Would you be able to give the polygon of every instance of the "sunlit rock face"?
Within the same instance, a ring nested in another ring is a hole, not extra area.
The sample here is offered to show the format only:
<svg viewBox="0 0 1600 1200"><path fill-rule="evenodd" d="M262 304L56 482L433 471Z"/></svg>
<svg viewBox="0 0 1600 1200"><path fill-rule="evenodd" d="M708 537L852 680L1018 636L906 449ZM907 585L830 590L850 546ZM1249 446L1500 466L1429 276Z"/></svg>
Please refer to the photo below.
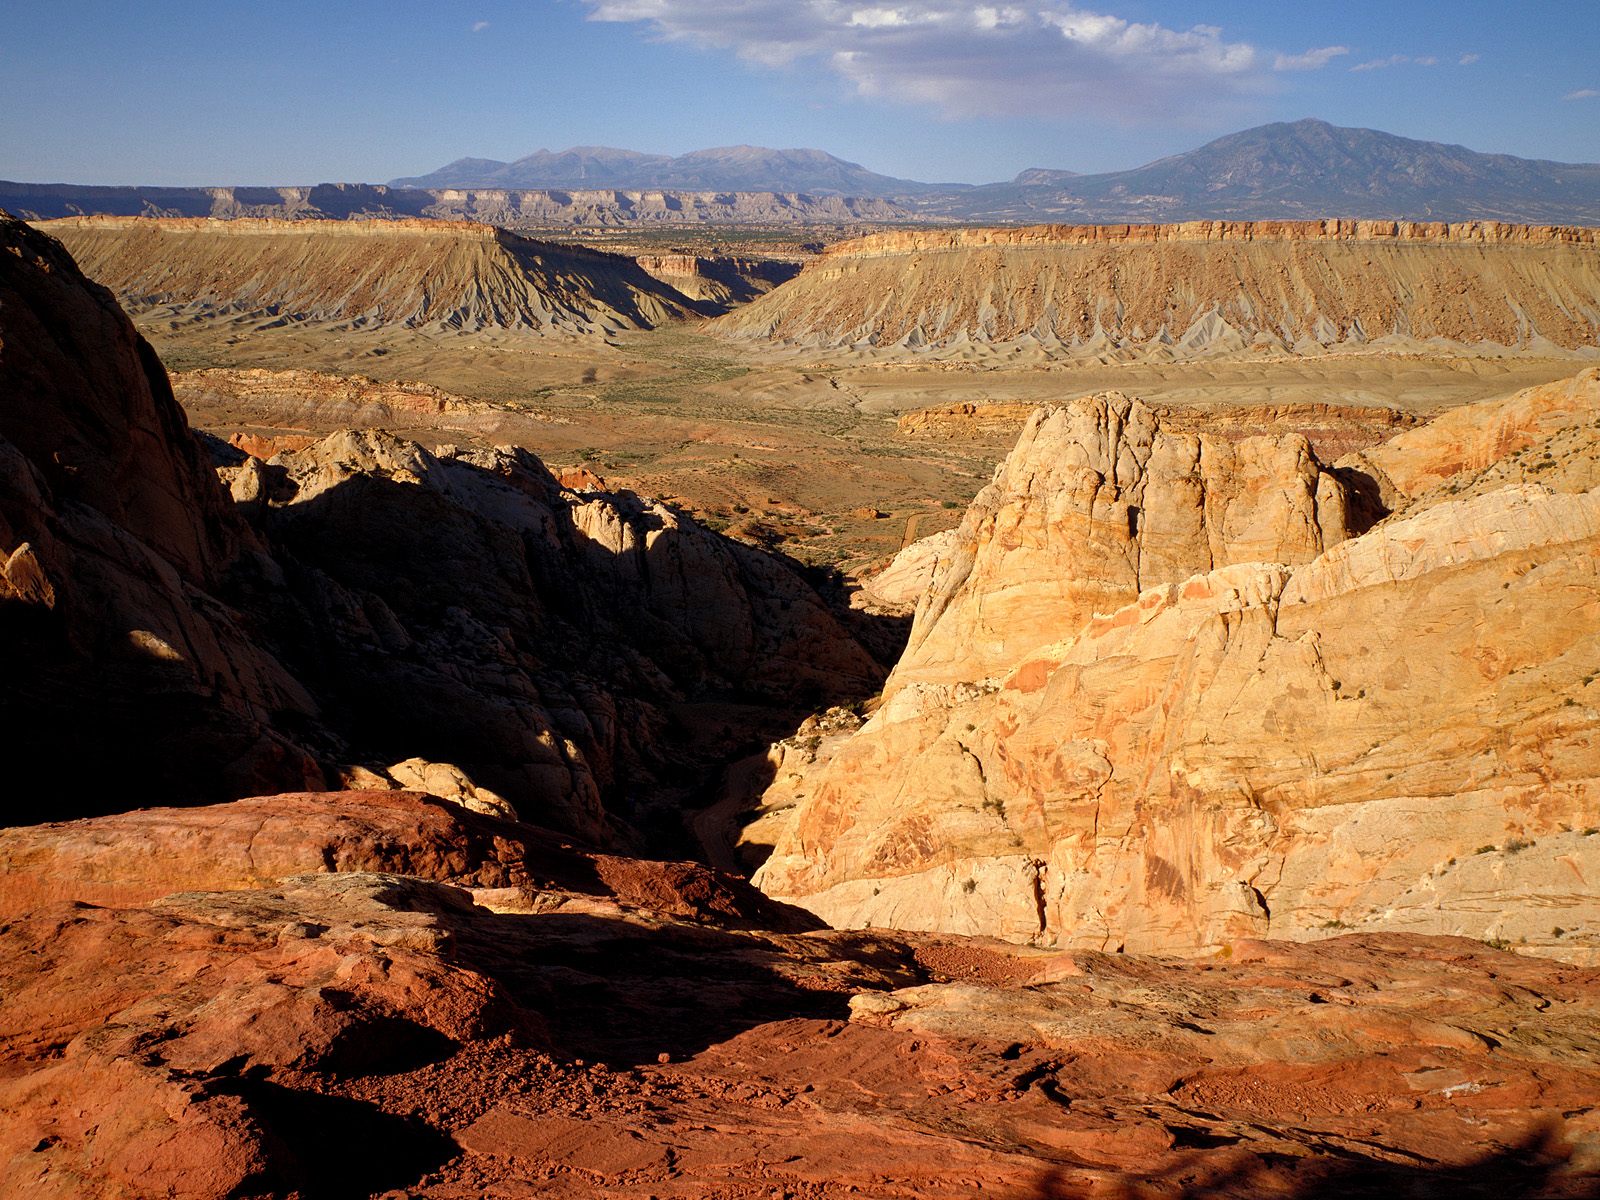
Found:
<svg viewBox="0 0 1600 1200"><path fill-rule="evenodd" d="M731 339L771 340L809 347L961 350L977 346L1039 346L1058 356L1168 362L1252 353L1319 355L1337 347L1374 346L1437 353L1443 343L1470 355L1524 349L1593 355L1600 346L1600 263L1594 229L1479 222L1321 221L1193 221L1169 224L1048 225L883 232L832 245L792 282L717 320L712 329Z"/></svg>
<svg viewBox="0 0 1600 1200"><path fill-rule="evenodd" d="M1600 910L1591 881L1600 876L1600 664L1594 649L1600 602L1600 371L1454 413L1327 470L1294 438L1255 438L1230 446L1170 433L1137 401L1101 396L1037 414L970 512L920 600L910 645L871 721L784 787L797 802L758 883L836 923L983 933L1038 943L1154 951L1217 948L1242 935L1309 937L1344 928L1410 930L1505 939L1553 955L1588 962L1600 946ZM1394 512L1366 530L1369 510L1377 493Z"/></svg>

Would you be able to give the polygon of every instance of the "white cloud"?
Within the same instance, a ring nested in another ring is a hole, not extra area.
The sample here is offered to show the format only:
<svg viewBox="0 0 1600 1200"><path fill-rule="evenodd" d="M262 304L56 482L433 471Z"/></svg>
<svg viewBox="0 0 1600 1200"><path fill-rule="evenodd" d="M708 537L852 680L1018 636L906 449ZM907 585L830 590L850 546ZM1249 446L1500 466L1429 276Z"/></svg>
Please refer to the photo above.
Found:
<svg viewBox="0 0 1600 1200"><path fill-rule="evenodd" d="M1600 90L1592 88L1581 88L1568 93L1563 96L1563 100L1568 101L1578 101L1600 97Z"/></svg>
<svg viewBox="0 0 1600 1200"><path fill-rule="evenodd" d="M1458 65L1463 66L1469 66L1481 61L1482 55L1478 53L1463 53L1458 60Z"/></svg>
<svg viewBox="0 0 1600 1200"><path fill-rule="evenodd" d="M472 23L471 30L474 33L479 33L489 28L490 22L486 20L480 20Z"/></svg>
<svg viewBox="0 0 1600 1200"><path fill-rule="evenodd" d="M1067 0L1044 0L976 5L947 0L584 0L593 20L643 23L664 39L729 50L749 62L771 67L813 62L823 64L861 95L928 105L950 115L1094 115L1119 121L1198 118L1267 88L1271 55L1246 42L1229 40L1215 25L1176 29L1089 10Z"/></svg>
<svg viewBox="0 0 1600 1200"><path fill-rule="evenodd" d="M1296 55L1278 54L1273 62L1273 69L1280 72L1317 70L1326 66L1333 58L1350 54L1349 48L1342 45L1312 49Z"/></svg>
<svg viewBox="0 0 1600 1200"><path fill-rule="evenodd" d="M1413 56L1402 54L1395 54L1384 58L1367 61L1348 68L1352 72L1361 72L1384 69L1407 64L1422 67L1433 67L1438 65L1440 60L1435 56ZM1478 56L1467 56L1475 62Z"/></svg>
<svg viewBox="0 0 1600 1200"><path fill-rule="evenodd" d="M1360 72L1384 69L1408 63L1412 61L1409 55L1395 54L1386 58L1367 61L1351 67L1350 72Z"/></svg>

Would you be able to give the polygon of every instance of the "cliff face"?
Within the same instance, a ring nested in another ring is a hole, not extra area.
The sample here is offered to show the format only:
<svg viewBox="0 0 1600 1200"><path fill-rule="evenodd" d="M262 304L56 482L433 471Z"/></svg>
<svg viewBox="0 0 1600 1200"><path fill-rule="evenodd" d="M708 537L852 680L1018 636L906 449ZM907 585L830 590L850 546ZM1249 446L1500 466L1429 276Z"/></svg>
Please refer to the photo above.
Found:
<svg viewBox="0 0 1600 1200"><path fill-rule="evenodd" d="M1341 344L1445 342L1594 350L1600 337L1600 243L1595 230L1482 223L1442 224L1364 221L1207 222L1161 226L1062 226L879 234L835 245L790 284L720 320L714 328L730 338L762 338L815 346L935 346L1032 340L1060 350L1089 353L1137 346L1180 358L1264 348L1311 354Z"/></svg>
<svg viewBox="0 0 1600 1200"><path fill-rule="evenodd" d="M569 334L593 334L654 325L690 314L691 303L626 258L530 240L486 226L439 220L395 221L278 221L87 217L41 223L41 229L60 239L85 270L134 308L169 307L196 312L258 314L358 327L375 324L461 328L505 328Z"/></svg>
<svg viewBox="0 0 1600 1200"><path fill-rule="evenodd" d="M217 597L240 578L273 578L274 566L227 499L189 430L156 357L105 290L86 281L61 246L17 221L0 221L0 561L0 615L6 662L0 697L0 723L27 753L14 763L3 821L51 811L68 794L104 789L95 802L114 806L165 788L200 799L321 778L308 756L272 731L273 713L286 723L313 718L317 705L274 656L259 645L249 622ZM67 799L59 811L81 811Z"/></svg>
<svg viewBox="0 0 1600 1200"><path fill-rule="evenodd" d="M724 256L707 257L684 254L638 256L635 260L643 270L673 287L693 300L707 302L719 313L751 300L799 274L800 267L795 263Z"/></svg>
<svg viewBox="0 0 1600 1200"><path fill-rule="evenodd" d="M910 645L872 719L828 760L792 768L774 789L801 800L757 882L837 923L975 932L1052 944L1169 952L1215 947L1247 932L1307 938L1335 928L1427 930L1522 941L1543 953L1584 960L1600 950L1600 913L1588 883L1600 866L1600 744L1594 739L1600 684L1592 637L1600 611L1600 372L1464 411L1325 469L1294 439L1250 439L1225 449L1207 437L1173 436L1138 402L1101 397L1037 415L970 512L919 602ZM1366 471L1385 463L1384 492L1398 511L1369 530L1354 516L1379 485Z"/></svg>

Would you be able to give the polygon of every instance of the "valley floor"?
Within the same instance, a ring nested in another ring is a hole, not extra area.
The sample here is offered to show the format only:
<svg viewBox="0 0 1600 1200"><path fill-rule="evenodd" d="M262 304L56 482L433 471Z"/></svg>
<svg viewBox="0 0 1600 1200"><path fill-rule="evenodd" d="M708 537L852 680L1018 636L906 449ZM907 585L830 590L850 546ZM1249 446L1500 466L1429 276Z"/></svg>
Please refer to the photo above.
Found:
<svg viewBox="0 0 1600 1200"><path fill-rule="evenodd" d="M496 415L475 432L391 425L392 430L427 444L475 441L523 446L555 467L586 467L611 484L671 500L719 528L746 534L810 563L853 570L881 561L911 539L951 526L1014 440L1021 418L998 429L949 431L936 438L910 436L896 421L904 413L950 404L1041 404L1114 388L1159 405L1212 408L1271 408L1318 404L1386 408L1423 415L1569 376L1591 360L1578 356L1506 356L1338 351L1315 357L1206 358L1194 361L1073 361L1019 348L934 353L796 350L731 342L683 324L602 339L391 328L363 331L138 312L134 321L174 373L213 368L303 370L423 383L484 402ZM193 424L217 435L322 435L342 426L337 418L276 424L213 399L198 403L179 386Z"/></svg>

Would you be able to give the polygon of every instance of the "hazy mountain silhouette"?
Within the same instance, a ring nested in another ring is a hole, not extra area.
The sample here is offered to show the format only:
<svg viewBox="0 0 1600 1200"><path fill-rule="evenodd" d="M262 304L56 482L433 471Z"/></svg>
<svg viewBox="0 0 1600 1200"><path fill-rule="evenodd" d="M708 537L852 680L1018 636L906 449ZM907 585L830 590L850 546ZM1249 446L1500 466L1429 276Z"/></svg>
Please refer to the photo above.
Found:
<svg viewBox="0 0 1600 1200"><path fill-rule="evenodd" d="M1375 130L1338 127L1317 119L1255 127L1131 170L1090 175L1033 169L1004 184L989 185L921 202L924 212L964 219L1091 222L1162 221L1208 218L1289 219L1327 216L1435 220L1496 219L1533 222L1592 223L1600 220L1600 164L1571 164L1479 153L1460 146L1410 139Z"/></svg>
<svg viewBox="0 0 1600 1200"><path fill-rule="evenodd" d="M395 187L544 189L555 188L654 189L793 192L878 197L957 191L961 185L930 184L884 176L819 150L736 146L696 151L675 157L604 147L575 147L555 153L544 149L510 163L466 157L426 175L394 180Z"/></svg>

